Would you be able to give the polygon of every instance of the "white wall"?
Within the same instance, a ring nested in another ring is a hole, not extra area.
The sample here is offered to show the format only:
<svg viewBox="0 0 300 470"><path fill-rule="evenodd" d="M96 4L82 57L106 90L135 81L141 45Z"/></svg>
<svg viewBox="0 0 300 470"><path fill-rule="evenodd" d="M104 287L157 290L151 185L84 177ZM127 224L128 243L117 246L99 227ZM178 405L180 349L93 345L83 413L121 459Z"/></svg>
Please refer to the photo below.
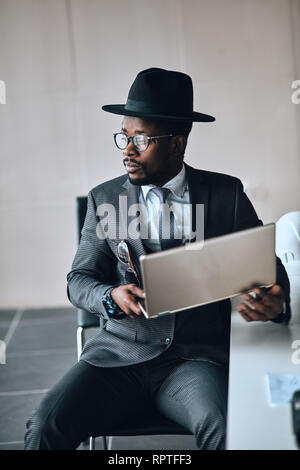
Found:
<svg viewBox="0 0 300 470"><path fill-rule="evenodd" d="M90 188L123 172L122 158L113 146L112 133L119 128L120 118L101 111L101 104L125 102L130 85L140 70L153 66L183 71L191 75L194 83L195 110L215 115L217 119L213 124L194 124L185 160L193 166L236 175L248 183L248 191L259 214L265 222L274 221L288 211L299 209L300 181L299 143L300 105L291 104L291 82L300 78L299 44L300 0L0 0L0 79L5 81L7 89L6 104L0 105L1 195L0 199L1 241L0 307L33 306L49 306L68 304L65 279L76 249L75 211L74 200L77 195L86 194Z"/></svg>

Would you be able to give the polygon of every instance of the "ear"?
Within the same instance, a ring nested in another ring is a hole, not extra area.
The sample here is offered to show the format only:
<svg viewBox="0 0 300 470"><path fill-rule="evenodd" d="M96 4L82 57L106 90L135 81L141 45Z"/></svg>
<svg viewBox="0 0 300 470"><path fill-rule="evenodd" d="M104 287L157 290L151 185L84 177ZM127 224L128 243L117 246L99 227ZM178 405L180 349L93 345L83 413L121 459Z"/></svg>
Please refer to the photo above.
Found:
<svg viewBox="0 0 300 470"><path fill-rule="evenodd" d="M185 136L181 135L177 135L172 138L172 151L173 155L178 156L183 156L184 154L187 143L187 139Z"/></svg>

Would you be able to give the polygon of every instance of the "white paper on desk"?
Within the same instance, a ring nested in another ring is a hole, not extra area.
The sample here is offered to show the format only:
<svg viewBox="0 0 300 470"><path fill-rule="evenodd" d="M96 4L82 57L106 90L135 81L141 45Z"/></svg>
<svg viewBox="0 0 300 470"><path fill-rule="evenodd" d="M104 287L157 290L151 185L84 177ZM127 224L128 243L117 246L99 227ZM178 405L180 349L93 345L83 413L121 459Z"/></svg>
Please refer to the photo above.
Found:
<svg viewBox="0 0 300 470"><path fill-rule="evenodd" d="M287 374L268 373L266 376L269 395L270 406L280 406L289 404L294 392L297 390L300 390L300 374Z"/></svg>

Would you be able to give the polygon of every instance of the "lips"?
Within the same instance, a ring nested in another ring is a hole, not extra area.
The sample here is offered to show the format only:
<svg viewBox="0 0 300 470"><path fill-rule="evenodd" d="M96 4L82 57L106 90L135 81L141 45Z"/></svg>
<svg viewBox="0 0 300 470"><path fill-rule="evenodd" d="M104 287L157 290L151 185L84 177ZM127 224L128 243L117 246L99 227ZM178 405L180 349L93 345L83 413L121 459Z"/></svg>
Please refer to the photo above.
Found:
<svg viewBox="0 0 300 470"><path fill-rule="evenodd" d="M128 173L134 173L143 167L140 165L135 164L131 163L127 163L126 162L125 167Z"/></svg>

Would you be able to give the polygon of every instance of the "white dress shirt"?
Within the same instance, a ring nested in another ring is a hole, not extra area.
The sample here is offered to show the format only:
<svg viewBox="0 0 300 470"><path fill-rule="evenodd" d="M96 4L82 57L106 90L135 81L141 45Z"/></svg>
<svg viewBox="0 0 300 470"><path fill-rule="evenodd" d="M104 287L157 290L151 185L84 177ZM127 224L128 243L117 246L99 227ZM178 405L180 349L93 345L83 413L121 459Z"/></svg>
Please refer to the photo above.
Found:
<svg viewBox="0 0 300 470"><path fill-rule="evenodd" d="M183 164L181 171L177 175L162 186L163 188L167 188L171 191L167 197L166 201L172 209L174 214L174 229L176 238L181 238L183 243L190 239L191 229L191 212L189 191L185 167ZM148 237L142 239L145 246L152 251L158 251L161 249L159 237L159 212L160 202L158 196L150 190L156 186L151 184L149 185L142 185L139 197L139 203L145 205L147 209L147 220L143 219L145 214L142 213L140 218L142 222L147 228Z"/></svg>

